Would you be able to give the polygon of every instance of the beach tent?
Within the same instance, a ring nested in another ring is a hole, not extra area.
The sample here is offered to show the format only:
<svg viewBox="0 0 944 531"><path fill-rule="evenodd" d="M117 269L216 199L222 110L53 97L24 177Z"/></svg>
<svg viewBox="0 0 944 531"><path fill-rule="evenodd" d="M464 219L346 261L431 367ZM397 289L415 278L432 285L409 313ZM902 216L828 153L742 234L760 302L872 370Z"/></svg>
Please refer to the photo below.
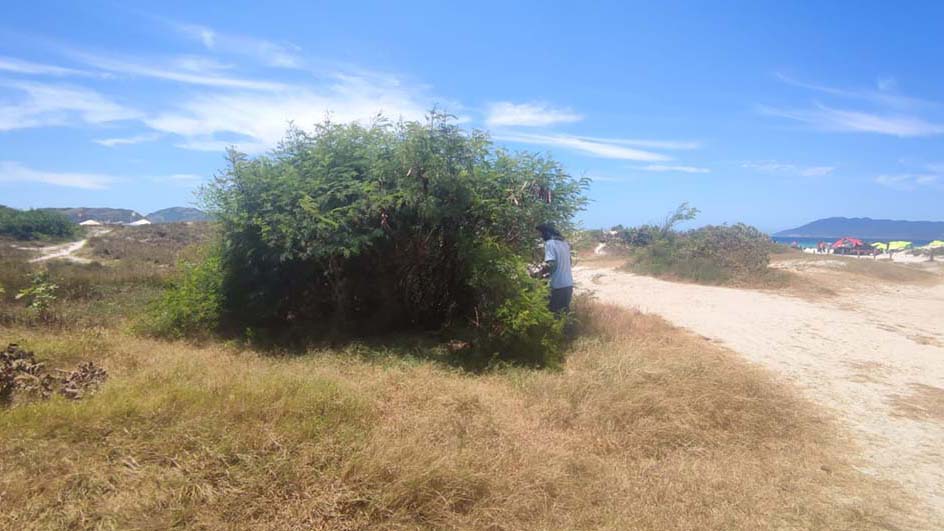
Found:
<svg viewBox="0 0 944 531"><path fill-rule="evenodd" d="M902 251L908 249L912 247L912 242L908 241L893 241L888 243L888 251Z"/></svg>
<svg viewBox="0 0 944 531"><path fill-rule="evenodd" d="M834 242L831 247L834 249L845 248L859 248L865 246L864 242L860 239L849 237L843 237Z"/></svg>
<svg viewBox="0 0 944 531"><path fill-rule="evenodd" d="M857 238L849 237L843 237L834 242L831 246L833 250L834 254L856 254L854 255L871 254L875 253L873 247Z"/></svg>
<svg viewBox="0 0 944 531"><path fill-rule="evenodd" d="M856 238L848 237L844 237L837 240L832 244L832 248L853 247L860 246L864 245L862 241Z"/></svg>
<svg viewBox="0 0 944 531"><path fill-rule="evenodd" d="M84 226L100 226L103 224L102 223L95 220L93 220L89 219L89 220L82 221L79 225Z"/></svg>

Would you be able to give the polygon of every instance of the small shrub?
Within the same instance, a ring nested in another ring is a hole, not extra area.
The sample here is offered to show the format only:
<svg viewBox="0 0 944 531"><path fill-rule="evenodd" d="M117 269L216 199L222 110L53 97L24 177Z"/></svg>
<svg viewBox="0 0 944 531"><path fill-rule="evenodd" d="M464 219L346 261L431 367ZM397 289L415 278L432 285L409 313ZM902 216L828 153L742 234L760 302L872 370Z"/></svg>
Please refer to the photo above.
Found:
<svg viewBox="0 0 944 531"><path fill-rule="evenodd" d="M222 276L221 260L219 252L211 252L202 262L195 264L185 262L181 264L181 272L178 282L164 293L149 309L143 319L135 325L138 331L147 335L174 338L181 338L189 336L205 336L216 331L220 325Z"/></svg>
<svg viewBox="0 0 944 531"><path fill-rule="evenodd" d="M28 308L42 321L49 321L51 316L51 306L57 299L56 292L58 285L50 281L48 272L44 270L32 274L29 286L19 291L16 296L16 300L27 299L28 303Z"/></svg>

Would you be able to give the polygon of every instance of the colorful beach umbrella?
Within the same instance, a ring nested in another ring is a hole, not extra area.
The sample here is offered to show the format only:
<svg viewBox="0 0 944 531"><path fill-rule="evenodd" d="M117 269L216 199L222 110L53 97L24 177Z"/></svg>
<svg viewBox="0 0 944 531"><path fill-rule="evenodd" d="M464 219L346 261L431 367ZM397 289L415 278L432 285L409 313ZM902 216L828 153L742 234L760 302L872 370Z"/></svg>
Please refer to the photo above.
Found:
<svg viewBox="0 0 944 531"><path fill-rule="evenodd" d="M832 244L832 248L841 248L848 247L852 248L861 247L865 245L862 240L856 238L848 237L842 237Z"/></svg>
<svg viewBox="0 0 944 531"><path fill-rule="evenodd" d="M912 247L912 242L908 241L893 241L889 243L889 247L888 245L889 250L896 251L905 250Z"/></svg>

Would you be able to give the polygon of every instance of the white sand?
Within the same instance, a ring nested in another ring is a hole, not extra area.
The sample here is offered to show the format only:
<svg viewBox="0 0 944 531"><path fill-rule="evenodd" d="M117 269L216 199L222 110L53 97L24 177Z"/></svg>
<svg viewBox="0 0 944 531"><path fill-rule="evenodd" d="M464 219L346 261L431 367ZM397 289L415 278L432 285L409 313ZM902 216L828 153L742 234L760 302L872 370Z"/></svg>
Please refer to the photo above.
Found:
<svg viewBox="0 0 944 531"><path fill-rule="evenodd" d="M84 239L78 241L61 244L42 247L15 247L18 249L39 252L39 256L30 260L30 262L41 262L56 259L63 259L78 263L91 263L90 259L80 257L75 254L80 250L88 243L88 239ZM112 231L111 229L105 228L93 228L89 229L92 236L104 235Z"/></svg>
<svg viewBox="0 0 944 531"><path fill-rule="evenodd" d="M41 255L30 260L30 262L40 262L59 258L81 263L88 263L90 260L73 255L86 245L88 240L84 239L79 241L62 244L31 249L39 252Z"/></svg>
<svg viewBox="0 0 944 531"><path fill-rule="evenodd" d="M865 459L863 470L897 482L928 505L919 528L944 528L944 426L936 420L914 420L896 414L892 401L899 395L909 396L915 383L944 389L944 285L925 287L872 285L868 289L820 302L812 302L766 292L676 283L591 266L574 268L578 289L593 291L600 300L660 315L674 323L721 344L793 381L808 397L834 411L860 445Z"/></svg>

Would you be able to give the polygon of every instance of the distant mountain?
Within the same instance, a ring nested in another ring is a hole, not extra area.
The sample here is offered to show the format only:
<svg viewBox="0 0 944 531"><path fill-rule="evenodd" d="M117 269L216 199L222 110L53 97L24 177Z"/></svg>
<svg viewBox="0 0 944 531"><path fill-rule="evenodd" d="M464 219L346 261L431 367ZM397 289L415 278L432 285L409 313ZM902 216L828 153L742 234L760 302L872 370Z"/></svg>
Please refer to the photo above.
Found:
<svg viewBox="0 0 944 531"><path fill-rule="evenodd" d="M104 223L129 223L143 219L144 216L135 211L126 209L106 208L96 208L78 207L76 208L48 208L43 210L55 211L63 213L75 223L80 223L87 220L95 220Z"/></svg>
<svg viewBox="0 0 944 531"><path fill-rule="evenodd" d="M879 219L834 217L814 221L803 226L778 232L772 236L790 238L837 238L845 236L849 236L873 240L927 240L944 239L944 222L884 220Z"/></svg>
<svg viewBox="0 0 944 531"><path fill-rule="evenodd" d="M195 222L200 221L208 221L210 218L206 213L196 208L182 207L172 207L157 211L147 215L146 218L153 223Z"/></svg>

